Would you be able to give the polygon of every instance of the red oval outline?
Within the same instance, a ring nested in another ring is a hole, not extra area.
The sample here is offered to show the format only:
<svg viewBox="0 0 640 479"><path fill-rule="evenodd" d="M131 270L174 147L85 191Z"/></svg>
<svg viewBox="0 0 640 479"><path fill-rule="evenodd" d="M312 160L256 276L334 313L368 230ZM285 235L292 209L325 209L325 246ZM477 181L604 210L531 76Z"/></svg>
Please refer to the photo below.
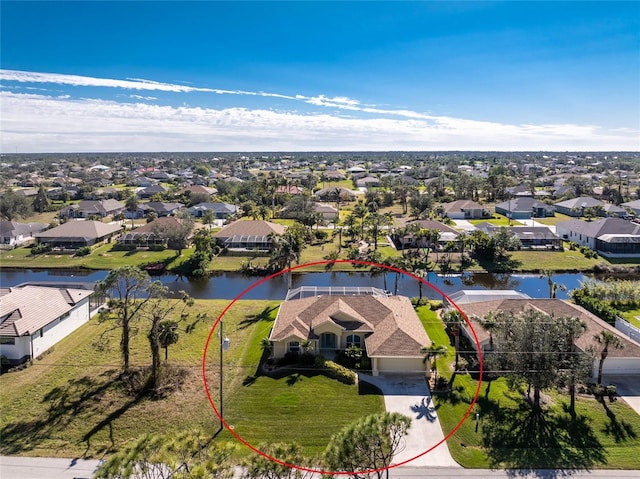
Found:
<svg viewBox="0 0 640 479"><path fill-rule="evenodd" d="M482 383L483 363L482 353L479 340L475 331L466 314L446 294L433 284L407 271L388 265L358 260L324 260L307 263L291 267L265 277L246 288L229 303L214 322L206 341L203 353L202 372L204 386L209 402L222 425L239 441L253 451L269 460L284 466L306 472L328 475L352 475L356 471L324 471L291 464L270 456L250 444L234 431L221 416L210 394L206 377L206 359L210 341L216 328L229 309L246 294L254 288L271 279L295 270L311 266L341 263L348 263L356 265L380 267L395 272L404 274L429 286L454 306L463 317L473 336L476 345L479 361L479 376L478 385L472 401L467 411L457 425L440 441L425 451L400 463L383 468L362 471L358 471L359 474L371 474L405 465L425 455L447 441L461 426L469 416L479 396Z"/></svg>

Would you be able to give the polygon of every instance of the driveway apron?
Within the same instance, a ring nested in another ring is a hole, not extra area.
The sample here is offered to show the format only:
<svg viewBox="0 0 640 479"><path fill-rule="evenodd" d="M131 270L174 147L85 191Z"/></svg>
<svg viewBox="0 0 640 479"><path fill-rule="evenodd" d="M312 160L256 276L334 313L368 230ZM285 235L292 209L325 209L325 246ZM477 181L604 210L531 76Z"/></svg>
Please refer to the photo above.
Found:
<svg viewBox="0 0 640 479"><path fill-rule="evenodd" d="M380 389L384 395L385 407L388 412L398 412L411 418L411 425L403 448L394 458L392 464L401 464L412 467L428 466L433 467L460 467L452 458L445 441L426 454L424 453L445 438L438 419L431 395L423 374L417 375L390 374L375 377L361 374L359 380L371 383Z"/></svg>

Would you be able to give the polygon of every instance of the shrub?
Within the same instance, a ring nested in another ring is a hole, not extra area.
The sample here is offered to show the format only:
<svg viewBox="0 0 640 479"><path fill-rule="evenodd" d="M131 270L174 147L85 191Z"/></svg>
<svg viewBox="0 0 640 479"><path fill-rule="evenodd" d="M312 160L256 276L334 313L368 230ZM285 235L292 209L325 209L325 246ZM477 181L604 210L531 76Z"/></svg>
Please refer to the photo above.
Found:
<svg viewBox="0 0 640 479"><path fill-rule="evenodd" d="M85 246L78 249L75 254L77 256L86 256L90 254L91 253L91 249L89 246Z"/></svg>
<svg viewBox="0 0 640 479"><path fill-rule="evenodd" d="M324 364L323 372L329 377L337 380L343 383L348 385L355 384L356 374L352 371L332 361L326 360Z"/></svg>
<svg viewBox="0 0 640 479"><path fill-rule="evenodd" d="M166 245L158 244L154 245L149 245L148 250L151 251L162 251L166 250Z"/></svg>
<svg viewBox="0 0 640 479"><path fill-rule="evenodd" d="M49 251L50 249L49 245L44 243L38 243L31 248L31 254L34 255L41 254Z"/></svg>

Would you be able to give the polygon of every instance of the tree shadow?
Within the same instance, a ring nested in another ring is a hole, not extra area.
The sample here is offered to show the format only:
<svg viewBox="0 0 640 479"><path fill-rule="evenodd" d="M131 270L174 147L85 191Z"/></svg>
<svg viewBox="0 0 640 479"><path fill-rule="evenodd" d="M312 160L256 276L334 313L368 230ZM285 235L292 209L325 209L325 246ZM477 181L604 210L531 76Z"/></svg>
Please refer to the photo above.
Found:
<svg viewBox="0 0 640 479"><path fill-rule="evenodd" d="M278 309L279 305L271 307L267 306L260 312L256 314L249 316L241 321L240 320L238 330L245 329L257 323L264 321L272 322L275 319L271 317L271 313L275 310Z"/></svg>
<svg viewBox="0 0 640 479"><path fill-rule="evenodd" d="M65 386L54 387L43 396L41 402L48 405L46 412L37 418L31 418L6 424L0 431L2 442L0 446L0 454L7 455L22 453L33 450L59 436L69 429L78 429L85 425L90 427L81 440L87 444L82 458L92 457L92 453L103 453L114 448L112 422L146 397L146 390L125 401L108 399L113 393L121 397L125 394L121 377L117 371L111 370L103 373L96 377L85 376L69 380ZM106 427L109 427L110 447L90 452L91 438ZM92 428L90 424L98 419L98 421ZM108 412L115 405L116 409Z"/></svg>
<svg viewBox="0 0 640 479"><path fill-rule="evenodd" d="M614 441L618 443L625 441L628 439L636 439L637 435L631 424L625 421L619 421L613 411L611 411L604 400L600 401L604 408L609 421L601 431L606 434L613 437Z"/></svg>
<svg viewBox="0 0 640 479"><path fill-rule="evenodd" d="M496 408L490 411L490 426L483 427L483 442L492 468L513 469L507 473L511 476L533 476L549 478L569 476L580 471L588 470L597 465L606 464L605 450L594 433L587 416L577 416L573 418L565 414L558 413L554 414L522 402L517 410ZM551 469L545 471L539 469Z"/></svg>

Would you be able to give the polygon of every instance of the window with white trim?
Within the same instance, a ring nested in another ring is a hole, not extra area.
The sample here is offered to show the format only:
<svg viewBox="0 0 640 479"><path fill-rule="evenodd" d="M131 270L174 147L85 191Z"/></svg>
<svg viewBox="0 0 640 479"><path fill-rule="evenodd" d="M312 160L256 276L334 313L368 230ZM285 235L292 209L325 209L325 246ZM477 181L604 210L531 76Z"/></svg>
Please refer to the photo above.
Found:
<svg viewBox="0 0 640 479"><path fill-rule="evenodd" d="M292 353L297 354L300 352L300 342L298 341L291 341L293 342L289 342L288 352Z"/></svg>
<svg viewBox="0 0 640 479"><path fill-rule="evenodd" d="M361 340L360 336L356 335L348 335L346 338L346 347L357 346L355 347L361 348Z"/></svg>
<svg viewBox="0 0 640 479"><path fill-rule="evenodd" d="M0 337L0 345L15 345L15 338L11 337Z"/></svg>

